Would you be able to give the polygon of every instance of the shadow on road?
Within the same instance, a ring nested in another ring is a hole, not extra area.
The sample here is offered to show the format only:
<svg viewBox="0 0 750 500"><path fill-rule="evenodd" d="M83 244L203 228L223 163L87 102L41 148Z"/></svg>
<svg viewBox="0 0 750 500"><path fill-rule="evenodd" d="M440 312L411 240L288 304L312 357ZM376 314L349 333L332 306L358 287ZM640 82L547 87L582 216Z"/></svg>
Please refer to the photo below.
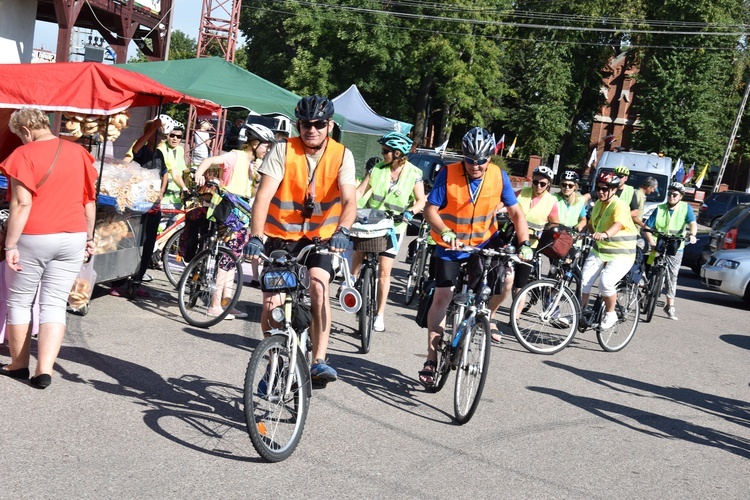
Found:
<svg viewBox="0 0 750 500"><path fill-rule="evenodd" d="M750 351L750 336L746 335L732 334L726 334L718 337L723 341L731 345L745 349Z"/></svg>
<svg viewBox="0 0 750 500"><path fill-rule="evenodd" d="M642 410L604 400L580 396L563 391L542 387L529 387L529 390L553 396L602 418L619 424L630 429L655 437L674 438L694 443L718 448L745 458L750 458L750 441L715 429L694 424L687 421ZM544 361L548 366L561 369L613 390L643 397L653 397L698 410L740 426L750 427L750 403L743 401L720 397L687 388L675 387L665 387L606 373L581 369L551 361ZM627 422L633 420L639 423L639 427Z"/></svg>
<svg viewBox="0 0 750 500"><path fill-rule="evenodd" d="M153 370L137 364L83 348L63 346L59 358L95 368L103 374L102 380L94 379L85 379L57 365L57 369L64 380L89 385L98 390L112 395L131 399L134 403L143 407L144 422L154 432L173 442L208 455L240 461L263 462L259 457L247 455L247 451L252 449L245 430L244 414L241 407L242 389L225 383L209 380L197 375L185 374L178 378L165 379Z"/></svg>

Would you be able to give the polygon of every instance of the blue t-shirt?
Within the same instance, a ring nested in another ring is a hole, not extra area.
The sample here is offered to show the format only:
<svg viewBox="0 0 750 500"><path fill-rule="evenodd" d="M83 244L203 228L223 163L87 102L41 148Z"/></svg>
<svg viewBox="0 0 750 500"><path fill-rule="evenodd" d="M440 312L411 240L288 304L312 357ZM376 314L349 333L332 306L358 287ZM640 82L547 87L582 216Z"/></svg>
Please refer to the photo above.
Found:
<svg viewBox="0 0 750 500"><path fill-rule="evenodd" d="M447 169L443 168L438 174L427 198L427 202L442 209L446 202ZM501 170L503 182L503 188L500 200L507 207L512 206L517 204L517 199L509 178L506 172ZM469 253L451 251L437 244L436 249L436 255L443 260L463 260L469 257ZM482 178L477 179L472 179L470 183L470 190L473 197L481 184ZM482 247L488 243L489 240L478 246Z"/></svg>

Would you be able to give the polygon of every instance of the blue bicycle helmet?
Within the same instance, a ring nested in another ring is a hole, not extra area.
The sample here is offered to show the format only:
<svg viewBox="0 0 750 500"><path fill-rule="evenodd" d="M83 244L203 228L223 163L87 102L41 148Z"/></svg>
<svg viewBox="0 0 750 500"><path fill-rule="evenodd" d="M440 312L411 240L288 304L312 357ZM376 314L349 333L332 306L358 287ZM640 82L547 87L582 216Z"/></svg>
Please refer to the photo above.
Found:
<svg viewBox="0 0 750 500"><path fill-rule="evenodd" d="M381 144L391 148L391 149L400 151L404 155L410 152L413 142L409 137L397 132L388 132L377 141Z"/></svg>

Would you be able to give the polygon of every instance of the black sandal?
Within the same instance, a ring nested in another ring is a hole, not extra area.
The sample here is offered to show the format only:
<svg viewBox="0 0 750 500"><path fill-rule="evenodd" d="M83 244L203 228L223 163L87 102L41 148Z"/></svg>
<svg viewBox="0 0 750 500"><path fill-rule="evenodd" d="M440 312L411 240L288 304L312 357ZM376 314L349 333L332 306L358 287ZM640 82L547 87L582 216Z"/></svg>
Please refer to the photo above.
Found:
<svg viewBox="0 0 750 500"><path fill-rule="evenodd" d="M434 386L435 381L435 377L437 365L436 361L430 360L426 360L423 366L423 370L418 371L418 379L421 385L422 385L426 388L430 388Z"/></svg>

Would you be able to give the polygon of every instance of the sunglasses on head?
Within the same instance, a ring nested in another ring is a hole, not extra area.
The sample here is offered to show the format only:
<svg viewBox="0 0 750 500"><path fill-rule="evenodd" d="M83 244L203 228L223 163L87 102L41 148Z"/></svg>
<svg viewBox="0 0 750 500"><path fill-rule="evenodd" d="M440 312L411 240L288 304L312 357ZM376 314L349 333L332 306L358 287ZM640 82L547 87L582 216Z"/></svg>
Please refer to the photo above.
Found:
<svg viewBox="0 0 750 500"><path fill-rule="evenodd" d="M301 126L309 129L314 127L314 128L319 130L323 129L328 125L328 121L323 120L311 121L308 120L304 120L300 122Z"/></svg>
<svg viewBox="0 0 750 500"><path fill-rule="evenodd" d="M595 190L600 192L609 191L611 188L607 186L596 186Z"/></svg>
<svg viewBox="0 0 750 500"><path fill-rule="evenodd" d="M532 184L536 186L545 187L550 183L546 181L533 180L532 183Z"/></svg>
<svg viewBox="0 0 750 500"><path fill-rule="evenodd" d="M562 183L560 184L561 188L574 188L575 186L575 184L573 183Z"/></svg>
<svg viewBox="0 0 750 500"><path fill-rule="evenodd" d="M171 138L181 138L184 136L181 134L176 134L170 133L169 136Z"/></svg>
<svg viewBox="0 0 750 500"><path fill-rule="evenodd" d="M469 157L465 157L464 159L467 164L472 165L476 164L479 165L486 163L488 160L487 158L479 159L477 159Z"/></svg>

